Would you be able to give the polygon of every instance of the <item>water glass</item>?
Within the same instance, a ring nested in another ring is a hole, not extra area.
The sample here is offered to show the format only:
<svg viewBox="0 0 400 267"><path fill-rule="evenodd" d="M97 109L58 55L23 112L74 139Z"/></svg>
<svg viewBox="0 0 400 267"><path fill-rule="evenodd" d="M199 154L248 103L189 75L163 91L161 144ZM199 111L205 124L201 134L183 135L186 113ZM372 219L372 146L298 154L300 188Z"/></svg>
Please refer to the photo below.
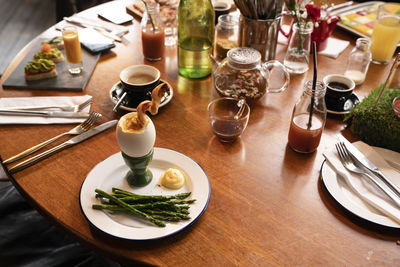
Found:
<svg viewBox="0 0 400 267"><path fill-rule="evenodd" d="M178 1L176 0L170 0L162 7L167 7L161 9L161 14L163 21L164 25L165 39L165 46L172 46L176 44L177 40L177 23L176 14L178 6Z"/></svg>

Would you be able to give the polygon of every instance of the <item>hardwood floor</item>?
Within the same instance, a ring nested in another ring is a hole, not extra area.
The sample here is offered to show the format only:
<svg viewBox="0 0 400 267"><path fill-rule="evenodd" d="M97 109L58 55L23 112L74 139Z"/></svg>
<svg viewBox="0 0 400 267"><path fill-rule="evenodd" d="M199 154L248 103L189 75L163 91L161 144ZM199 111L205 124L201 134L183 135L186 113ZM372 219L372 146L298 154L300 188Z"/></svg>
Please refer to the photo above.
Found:
<svg viewBox="0 0 400 267"><path fill-rule="evenodd" d="M2 74L9 63L16 54L28 43L39 34L56 23L55 0L0 0L0 75Z"/></svg>

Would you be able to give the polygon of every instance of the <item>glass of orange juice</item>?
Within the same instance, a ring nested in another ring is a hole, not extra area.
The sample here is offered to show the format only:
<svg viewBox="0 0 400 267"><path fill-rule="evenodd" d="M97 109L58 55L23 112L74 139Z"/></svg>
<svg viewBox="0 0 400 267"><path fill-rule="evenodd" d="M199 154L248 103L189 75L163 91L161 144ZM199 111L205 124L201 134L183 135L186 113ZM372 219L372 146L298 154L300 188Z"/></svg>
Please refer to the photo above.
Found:
<svg viewBox="0 0 400 267"><path fill-rule="evenodd" d="M69 65L68 71L73 75L80 74L83 68L82 59L81 45L80 44L78 35L77 28L73 26L67 26L62 29L62 35L64 43L64 47L67 61Z"/></svg>
<svg viewBox="0 0 400 267"><path fill-rule="evenodd" d="M371 44L372 62L378 64L387 64L392 58L397 46L400 41L400 4L389 3L387 4L383 4L378 7L376 19L373 30Z"/></svg>

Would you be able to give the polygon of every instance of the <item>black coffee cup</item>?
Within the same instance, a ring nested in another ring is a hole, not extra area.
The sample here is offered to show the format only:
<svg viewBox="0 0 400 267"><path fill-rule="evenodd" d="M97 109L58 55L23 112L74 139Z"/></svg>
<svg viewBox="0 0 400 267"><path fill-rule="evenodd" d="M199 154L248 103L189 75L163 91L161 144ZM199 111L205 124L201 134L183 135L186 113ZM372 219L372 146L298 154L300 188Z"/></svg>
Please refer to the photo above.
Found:
<svg viewBox="0 0 400 267"><path fill-rule="evenodd" d="M217 25L219 16L226 14L229 14L231 7L231 6L229 3L220 1L217 1L213 3L214 10L215 16L215 25L216 23Z"/></svg>
<svg viewBox="0 0 400 267"><path fill-rule="evenodd" d="M128 67L121 71L120 76L120 80L122 85L122 89L123 93L126 93L124 97L125 98L125 102L129 102L131 105L136 107L139 103L145 100L151 100L151 95L152 91L160 82L160 71L156 68L149 65L133 65Z"/></svg>
<svg viewBox="0 0 400 267"><path fill-rule="evenodd" d="M160 71L156 68L149 65L134 65L126 68L120 73L120 80L123 85L125 91L129 93L143 93L151 91L159 84L160 76Z"/></svg>
<svg viewBox="0 0 400 267"><path fill-rule="evenodd" d="M332 74L324 77L323 82L325 84L326 88L325 100L326 104L328 110L338 110L342 109L345 103L352 94L355 87L355 84L353 80L343 75L336 74Z"/></svg>

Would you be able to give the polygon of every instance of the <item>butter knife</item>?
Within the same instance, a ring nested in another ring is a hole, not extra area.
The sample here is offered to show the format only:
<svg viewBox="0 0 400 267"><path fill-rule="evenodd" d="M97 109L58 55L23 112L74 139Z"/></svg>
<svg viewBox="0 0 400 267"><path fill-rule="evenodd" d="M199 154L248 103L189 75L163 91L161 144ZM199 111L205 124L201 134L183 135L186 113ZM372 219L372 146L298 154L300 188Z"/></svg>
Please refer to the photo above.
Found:
<svg viewBox="0 0 400 267"><path fill-rule="evenodd" d="M50 117L57 117L78 118L87 118L90 114L91 113L85 112L76 112L56 111L49 111L29 110L16 110L4 109L0 109L0 114L3 115L8 115L29 116Z"/></svg>
<svg viewBox="0 0 400 267"><path fill-rule="evenodd" d="M360 164L370 171L376 176L380 178L390 189L400 197L400 188L386 177L378 168L353 145L345 138L343 136L339 135L339 140L343 142L353 158L355 160Z"/></svg>
<svg viewBox="0 0 400 267"><path fill-rule="evenodd" d="M83 141L99 133L104 131L117 124L117 120L114 120L104 123L99 126L81 134L61 144L35 156L24 161L16 165L9 170L10 174L15 173L28 167L54 154L63 149L70 147Z"/></svg>

